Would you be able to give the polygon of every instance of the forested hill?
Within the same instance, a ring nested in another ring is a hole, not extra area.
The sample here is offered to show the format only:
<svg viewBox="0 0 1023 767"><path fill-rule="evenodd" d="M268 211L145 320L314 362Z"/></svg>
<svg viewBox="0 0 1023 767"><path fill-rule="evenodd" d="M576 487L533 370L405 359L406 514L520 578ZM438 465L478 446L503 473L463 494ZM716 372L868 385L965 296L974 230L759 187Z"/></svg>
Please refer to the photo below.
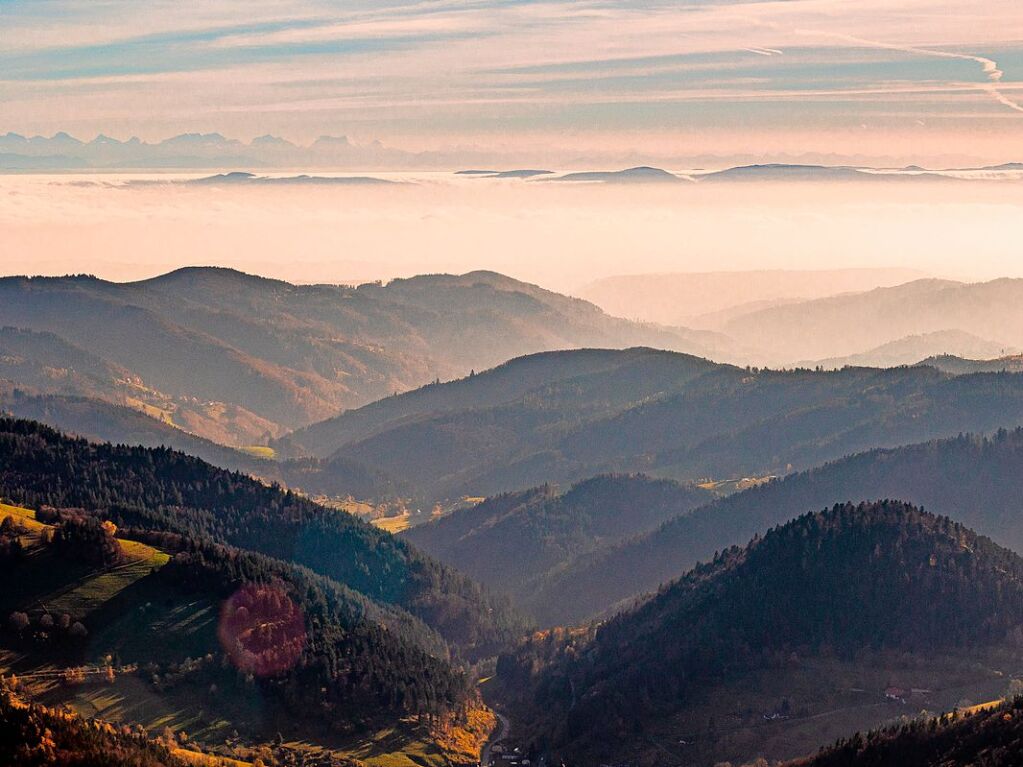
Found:
<svg viewBox="0 0 1023 767"><path fill-rule="evenodd" d="M375 724L390 725L402 717L455 717L476 700L463 668L449 662L446 643L434 632L400 608L382 605L304 568L262 555L164 533L142 533L153 543L167 547L165 552L135 540L115 539L115 528L78 510L46 508L38 513L6 505L0 509L0 572L20 587L0 593L0 609L7 618L0 627L0 645L5 657L5 673L20 675L33 695L61 667L116 665L140 684L150 683L144 693L150 704L175 712L182 704L221 711L252 736L274 719L291 728L339 734ZM77 703L71 682L47 699ZM137 695L130 683L111 691L112 698ZM256 702L259 716L239 714L239 707ZM126 716L101 704L107 716ZM117 675L111 671L107 683L115 685Z"/></svg>
<svg viewBox="0 0 1023 767"><path fill-rule="evenodd" d="M0 494L28 506L48 505L98 510L123 528L180 533L196 539L228 544L306 566L374 600L399 606L422 619L469 656L490 652L515 636L523 626L510 608L494 600L468 578L420 554L412 546L345 513L326 509L294 494L171 450L96 444L68 437L33 422L0 418Z"/></svg>
<svg viewBox="0 0 1023 767"><path fill-rule="evenodd" d="M604 472L645 472L685 481L781 475L864 450L1023 424L1023 376L1001 373L955 376L927 367L889 369L848 368L836 371L802 370L777 371L741 369L679 354L639 349L602 352L605 367L558 378L549 369L558 359L571 371L579 370L579 353L551 354L545 361L548 380L521 394L512 391L505 378L519 366L511 362L501 375L484 374L397 398L343 416L315 431L317 448L338 447L316 472L306 472L292 483L305 489L330 488L335 475L343 477L355 463L401 480L416 496L434 500L464 496L492 495L547 483L567 485ZM492 385L496 390L489 405L484 391Z"/></svg>
<svg viewBox="0 0 1023 767"><path fill-rule="evenodd" d="M549 486L497 496L475 506L405 531L402 536L429 554L464 571L479 582L514 595L519 602L533 587L530 583L578 555L652 529L668 519L684 513L712 499L713 493L698 487L644 476L602 475L580 483L560 494Z"/></svg>
<svg viewBox="0 0 1023 767"><path fill-rule="evenodd" d="M128 728L124 731L101 723L88 722L75 715L38 705L28 704L9 691L0 689L0 760L9 767L54 767L61 765L80 767L99 765L106 767L190 767L194 762L174 755L166 744L153 740L137 729Z"/></svg>
<svg viewBox="0 0 1023 767"><path fill-rule="evenodd" d="M602 743L611 757L620 746L607 742L609 732L641 732L682 706L697 701L711 686L794 655L805 658L821 653L848 660L867 650L917 653L962 652L1018 638L1023 624L1023 559L947 518L934 516L900 502L886 501L859 505L846 504L798 518L741 548L732 547L667 587L646 602L598 627L593 639L565 649L536 676L537 657L550 656L549 647L528 643L499 664L499 673L512 684L529 687L525 709L548 740L565 753Z"/></svg>
<svg viewBox="0 0 1023 767"><path fill-rule="evenodd" d="M1023 429L997 431L990 438L966 435L890 449L871 450L731 495L685 515L681 515L646 534L580 558L538 583L535 591L523 604L547 624L579 621L603 611L622 600L654 590L720 550L735 545L807 511L836 503L882 497L900 498L956 520L1016 551L1023 550L1023 517L1020 513L1020 500L1023 496Z"/></svg>
<svg viewBox="0 0 1023 767"><path fill-rule="evenodd" d="M383 399L291 433L277 443L283 449L327 457L345 445L418 418L469 409L490 408L545 394L559 410L596 411L622 405L661 392L668 386L679 386L718 365L702 358L644 348L633 348L620 351L598 348L537 353L512 359L498 366L457 380L426 386Z"/></svg>
<svg viewBox="0 0 1023 767"><path fill-rule="evenodd" d="M200 458L221 467L242 471L274 479L277 469L275 462L260 459L195 435L129 407L113 404L102 399L78 396L44 395L36 396L0 385L0 412L15 418L42 422L65 433L74 434L93 441L171 448Z"/></svg>
<svg viewBox="0 0 1023 767"><path fill-rule="evenodd" d="M956 765L976 765L986 767L1015 767L1023 763L1023 698L1018 697L1003 704L974 713L953 712L936 718L924 718L863 734L857 733L825 749L815 756L787 763L784 767L886 767L891 764L900 767L952 767Z"/></svg>

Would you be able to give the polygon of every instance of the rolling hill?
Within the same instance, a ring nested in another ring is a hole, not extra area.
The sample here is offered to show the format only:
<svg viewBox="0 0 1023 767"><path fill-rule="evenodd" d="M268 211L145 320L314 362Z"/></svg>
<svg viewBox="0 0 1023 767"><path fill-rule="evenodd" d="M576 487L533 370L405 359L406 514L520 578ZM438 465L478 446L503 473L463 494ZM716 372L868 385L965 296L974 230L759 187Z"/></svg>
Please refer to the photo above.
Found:
<svg viewBox="0 0 1023 767"><path fill-rule="evenodd" d="M496 590L513 595L520 604L532 588L531 581L542 579L547 571L560 566L575 557L651 529L706 502L713 496L709 490L641 476L600 476L578 484L561 495L548 486L490 498L471 508L405 531L402 536L428 554L463 571L476 580Z"/></svg>
<svg viewBox="0 0 1023 767"><path fill-rule="evenodd" d="M721 323L712 321L706 316L731 310L745 305L749 307L744 313L776 303L821 298L842 293L857 292L909 282L925 276L919 272L907 269L886 268L879 269L769 270L619 275L593 281L580 288L578 295L614 315L670 325L688 325L699 322L699 327L713 327Z"/></svg>
<svg viewBox="0 0 1023 767"><path fill-rule="evenodd" d="M489 272L426 276L358 286L299 286L224 269L188 268L136 283L111 283L87 276L55 278L7 278L0 280L0 326L11 326L0 334L0 376L35 393L99 397L116 404L127 404L205 438L235 446L259 444L284 432L436 379L461 376L523 354L557 348L646 344L707 354L723 340L712 334L638 324L608 316L593 305Z"/></svg>
<svg viewBox="0 0 1023 767"><path fill-rule="evenodd" d="M837 371L769 371L719 365L691 356L645 349L556 353L514 361L487 373L384 400L295 435L320 453L334 450L318 467L308 468L293 482L307 491L333 491L352 466L362 466L403 481L413 495L426 501L496 494L546 483L569 484L597 474L641 472L682 480L727 479L783 474L877 446L892 446L970 431L980 432L1023 423L1023 378L1009 374L952 376L926 366L885 370L850 368Z"/></svg>
<svg viewBox="0 0 1023 767"><path fill-rule="evenodd" d="M782 306L770 307L734 318L720 329L739 342L754 348L774 362L842 357L860 353L909 336L952 330L968 333L1001 345L1008 349L1020 347L1023 336L1023 280L1006 278L980 283L967 283L930 279L848 295L835 296ZM808 327L815 328L812 334L805 333Z"/></svg>
<svg viewBox="0 0 1023 767"><path fill-rule="evenodd" d="M1023 518L1019 513L1019 498L1023 496L1023 430L1001 431L988 438L966 436L862 453L728 496L668 521L655 530L577 558L533 583L533 590L521 604L546 625L580 621L644 593L651 592L700 562L709 560L718 551L737 544L812 509L840 502L879 498L900 498L956 520L1014 550L1023 550Z"/></svg>
<svg viewBox="0 0 1023 767"><path fill-rule="evenodd" d="M970 665L979 680L997 678L992 668L982 669L974 662L999 656L1007 664L1023 627L1023 559L958 524L894 500L860 505L847 504L797 518L742 547L732 547L661 590L648 600L585 634L538 635L501 660L499 672L511 691L519 690L516 711L537 742L548 743L554 754L580 762L619 760L649 764L708 763L721 759L786 758L810 749L797 734L804 720L812 722L844 698L846 717L859 728L876 727L895 714L884 697L936 699ZM927 685L883 683L893 656L901 656L901 679L931 671ZM756 710L764 698L775 699L774 720ZM777 731L755 734L763 721L778 722ZM849 684L856 676L878 686L867 695L861 684ZM719 719L723 699L731 709L727 722ZM816 683L806 688L801 678L810 672ZM679 748L687 749L688 758L675 756Z"/></svg>
<svg viewBox="0 0 1023 767"><path fill-rule="evenodd" d="M848 356L801 362L798 366L805 367L821 366L828 369L850 366L893 367L903 365L926 364L945 369L936 361L947 356L977 360L987 360L997 357L1003 357L1012 350L1004 345L958 330L938 330L918 335L914 335L888 342L870 350ZM998 372L1002 369L992 366L986 369L978 365L972 372Z"/></svg>
<svg viewBox="0 0 1023 767"><path fill-rule="evenodd" d="M34 422L0 419L0 493L7 498L31 506L79 507L102 515L133 534L184 536L217 545L227 545L305 567L372 600L411 613L444 636L458 654L472 659L489 654L515 637L525 624L500 600L493 599L464 576L427 558L408 544L341 511L327 509L291 493L171 450L97 444L70 438Z"/></svg>
<svg viewBox="0 0 1023 767"><path fill-rule="evenodd" d="M267 460L262 460L187 432L130 407L113 404L103 399L78 396L44 395L32 396L19 389L6 390L0 384L0 411L13 417L45 423L61 431L83 437L92 441L139 445L152 448L167 447L187 453L224 468L255 474L265 478L274 479L278 477L276 465Z"/></svg>
<svg viewBox="0 0 1023 767"><path fill-rule="evenodd" d="M309 737L344 742L366 729L421 718L452 723L478 705L463 671L446 659L443 641L407 613L384 606L290 563L183 537L162 539L171 546L171 554L129 539L117 539L94 518L73 510L30 510L0 506L4 547L0 565L7 577L19 580L19 590L5 590L0 606L7 618L0 632L0 664L8 683L32 699L104 720L108 732L173 731L174 754L181 730L206 747L223 746L232 739L247 744L266 743L283 730L294 740ZM104 539L105 560L95 559L97 542Z"/></svg>
<svg viewBox="0 0 1023 767"><path fill-rule="evenodd" d="M1023 372L1023 355L1012 355L988 359L966 359L952 355L938 355L921 361L920 365L927 365L949 373L959 375L983 372L1009 372L1018 373Z"/></svg>
<svg viewBox="0 0 1023 767"><path fill-rule="evenodd" d="M842 739L814 756L787 763L784 767L871 767L890 764L905 767L944 767L948 765L983 764L989 767L1009 767L1023 762L1023 700L1016 698L999 705L987 707L977 712L951 712L936 718L923 718L863 734L858 733Z"/></svg>

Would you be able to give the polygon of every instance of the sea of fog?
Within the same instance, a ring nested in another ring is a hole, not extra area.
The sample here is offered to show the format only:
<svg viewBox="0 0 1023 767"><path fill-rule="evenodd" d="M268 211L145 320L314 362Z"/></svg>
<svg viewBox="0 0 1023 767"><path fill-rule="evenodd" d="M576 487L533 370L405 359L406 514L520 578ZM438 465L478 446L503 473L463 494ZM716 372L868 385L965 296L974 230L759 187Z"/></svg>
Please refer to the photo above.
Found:
<svg viewBox="0 0 1023 767"><path fill-rule="evenodd" d="M484 178L447 172L314 174L320 181L283 182L301 171L265 173L279 183L243 183L234 177L213 183L195 183L211 174L210 170L187 173L48 174L0 175L0 273L58 274L87 272L113 280L140 279L184 265L221 265L297 282L359 282L425 273L491 269L570 293L594 278L626 273L760 269L901 266L962 280L1023 275L1019 223L1023 218L1023 178L1018 174L957 174L960 178L851 182L818 180L773 180L726 183L578 183L516 178ZM326 182L359 176L392 183Z"/></svg>

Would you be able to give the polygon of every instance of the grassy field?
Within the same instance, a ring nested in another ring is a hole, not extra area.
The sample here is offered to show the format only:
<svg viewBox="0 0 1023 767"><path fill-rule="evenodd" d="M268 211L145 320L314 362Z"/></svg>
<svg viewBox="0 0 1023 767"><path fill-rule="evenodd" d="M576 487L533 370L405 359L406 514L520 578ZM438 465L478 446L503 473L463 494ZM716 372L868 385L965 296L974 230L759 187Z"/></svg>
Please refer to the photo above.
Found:
<svg viewBox="0 0 1023 767"><path fill-rule="evenodd" d="M172 751L173 755L181 760L197 767L251 767L251 762L243 761L231 758L210 755L179 748Z"/></svg>
<svg viewBox="0 0 1023 767"><path fill-rule="evenodd" d="M272 460L276 457L276 453L273 447L257 445L241 446L239 450L254 457L263 459Z"/></svg>
<svg viewBox="0 0 1023 767"><path fill-rule="evenodd" d="M50 590L28 589L38 607L53 613L68 613L80 620L170 560L167 554L149 546L137 542L119 539L127 560L124 564L109 570L97 571L74 567L55 568L47 552L40 550L39 537L49 526L37 521L33 510L7 505L0 505L0 519L11 515L28 529L29 560L24 569L24 582L39 585L51 582L56 571L71 572L78 577L64 578Z"/></svg>
<svg viewBox="0 0 1023 767"><path fill-rule="evenodd" d="M372 524L379 528L391 533L396 534L409 528L410 524L410 517L408 513L393 517L382 517L372 520Z"/></svg>
<svg viewBox="0 0 1023 767"><path fill-rule="evenodd" d="M91 633L84 665L102 664L105 657L114 656L129 664L144 659L171 662L206 652L215 642L216 606L201 600L183 600L170 594L150 577L170 560L166 553L136 541L118 539L127 561L109 570L99 570L83 564L59 559L40 539L50 526L37 521L32 510L0 504L0 519L11 515L28 530L23 539L28 555L18 572L19 588L0 591L0 615L19 610L34 614L45 611L57 616L66 613L87 625ZM216 722L206 722L191 695L178 698L158 694L136 674L118 674L112 683L97 677L71 687L61 683L61 668L43 656L33 658L14 652L0 654L0 673L16 672L31 695L50 705L67 705L84 716L116 722L140 722L148 728L196 729L216 728Z"/></svg>
<svg viewBox="0 0 1023 767"><path fill-rule="evenodd" d="M89 632L87 655L74 663L101 671L112 657L118 669L111 679L102 673L90 673L84 681L69 685L63 678L63 668L53 657L0 645L0 674L16 673L27 695L49 706L67 706L82 716L117 723L140 723L155 735L166 729L188 733L191 742L221 745L236 731L258 752L260 744L277 731L301 728L301 722L271 722L259 696L232 674L215 677L222 685L212 691L209 678L185 676L170 684L153 684L149 674L134 670L155 661L165 676L168 666L220 652L216 632L219 604L206 597L190 598L159 577L159 569L169 561L167 554L142 543L118 539L129 561L107 571L59 558L40 539L49 526L38 522L30 509L0 505L0 520L11 515L27 529L23 539L29 555L16 574L18 588L0 590L0 620L12 611L66 613L85 623ZM312 754L325 752L360 760L370 767L446 767L450 764L472 762L487 729L485 711L471 719L469 728L452 728L439 737L414 722L400 722L366 736L321 743L319 733L292 733L292 738L309 737L286 745ZM249 767L249 750L242 748L234 759L182 751L178 755L199 767Z"/></svg>
<svg viewBox="0 0 1023 767"><path fill-rule="evenodd" d="M441 734L432 733L424 726L408 720L359 738L327 744L330 754L356 760L370 767L449 767L452 763L465 764L477 761L480 749L494 726L494 716L489 709L479 708L469 712L464 726L445 728ZM295 741L284 744L289 748L312 755L328 752L323 746L303 741Z"/></svg>

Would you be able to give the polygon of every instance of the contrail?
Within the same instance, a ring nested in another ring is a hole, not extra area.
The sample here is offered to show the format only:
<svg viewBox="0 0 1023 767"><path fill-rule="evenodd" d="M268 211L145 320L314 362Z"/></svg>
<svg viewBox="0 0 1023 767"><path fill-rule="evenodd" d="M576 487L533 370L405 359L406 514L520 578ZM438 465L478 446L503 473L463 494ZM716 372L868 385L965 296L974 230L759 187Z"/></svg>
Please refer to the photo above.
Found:
<svg viewBox="0 0 1023 767"><path fill-rule="evenodd" d="M748 52L764 56L782 55L783 53L781 50L768 48L761 48L758 47L754 48L745 48L744 50Z"/></svg>
<svg viewBox="0 0 1023 767"><path fill-rule="evenodd" d="M840 39L860 45L912 54L971 61L980 65L989 82L977 85L979 89L986 92L1003 105L1016 111L1023 113L1023 105L1011 98L1001 91L999 84L1004 74L995 61L985 57L931 49L885 43L838 33L828 33L809 30L796 30L798 34L811 35L821 35Z"/></svg>

